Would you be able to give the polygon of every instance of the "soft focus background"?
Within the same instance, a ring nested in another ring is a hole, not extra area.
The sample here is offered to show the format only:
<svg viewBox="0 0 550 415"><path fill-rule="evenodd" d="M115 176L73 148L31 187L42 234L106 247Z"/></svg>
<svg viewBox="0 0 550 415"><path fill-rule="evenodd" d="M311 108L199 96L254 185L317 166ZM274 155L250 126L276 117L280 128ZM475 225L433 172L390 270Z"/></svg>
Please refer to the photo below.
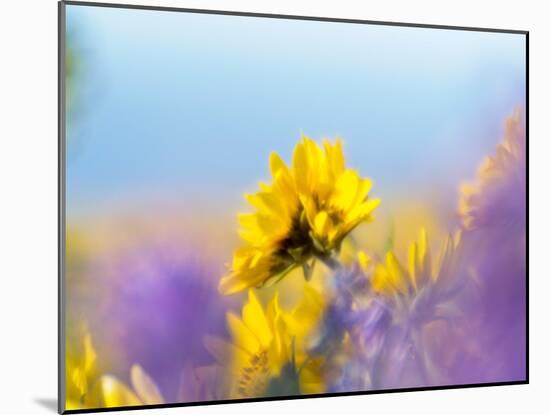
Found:
<svg viewBox="0 0 550 415"><path fill-rule="evenodd" d="M457 182L472 175L480 160L492 151L501 136L504 118L525 99L524 38L518 35L239 17L69 6L67 10L67 41L74 51L75 80L71 83L74 108L68 121L67 200L70 219L109 213L116 209L147 209L152 202L191 204L203 203L227 212L240 207L242 190L253 190L257 181L267 175L266 159L273 149L288 159L301 131L314 138L342 136L348 162L375 181L375 192L385 199L399 195L419 198L429 194L452 205Z"/></svg>
<svg viewBox="0 0 550 415"><path fill-rule="evenodd" d="M6 254L1 264L7 293L25 293L21 295L6 295L0 306L3 331L12 335L3 345L3 352L0 357L10 392L3 398L3 407L7 412L52 413L55 406L57 361L55 357L57 345L56 315L57 231L56 212L57 208L56 87L56 0L29 0L7 3L0 18L3 23L0 27L7 64L3 68L1 105L6 117L0 125L3 152L0 167L3 187L7 202L3 205L1 247ZM549 229L547 212L550 200L543 184L548 178L548 165L545 161L549 141L544 139L550 133L545 115L548 89L549 54L543 52L550 34L543 2L485 1L464 0L459 3L443 3L432 0L378 2L305 0L296 2L282 0L258 2L246 0L144 0L139 3L309 15L525 29L530 30L530 81L537 87L530 90L531 115L530 126L531 159L530 168L531 195L530 214L532 226L529 236L531 254L530 259L531 360L530 385L490 388L472 388L420 393L385 394L327 399L314 399L156 410L150 413L253 414L259 412L273 414L283 411L376 411L404 411L427 414L457 414L493 411L508 414L544 407L548 388L548 330L544 329L548 312L548 279L538 277L547 274L548 263L545 259L545 239ZM22 367L32 368L32 375Z"/></svg>
<svg viewBox="0 0 550 415"><path fill-rule="evenodd" d="M362 246L382 252L390 242L400 254L424 225L436 243L459 224L456 213L459 184L473 177L479 164L502 138L505 118L525 101L524 38L517 35L333 23L186 14L73 6L67 7L68 80L67 161L67 318L69 341L78 341L83 325L92 333L103 371L127 380L130 366L138 362L154 378L167 400L176 401L182 369L207 363L210 358L202 346L203 335L225 334L225 310L238 308L242 297L223 298L215 288L238 242L235 214L247 210L242 196L268 178L267 159L272 150L288 161L301 132L317 138L342 136L347 163L375 181L372 194L383 199L374 224L358 229L354 235ZM288 282L283 301L293 302L292 287Z"/></svg>

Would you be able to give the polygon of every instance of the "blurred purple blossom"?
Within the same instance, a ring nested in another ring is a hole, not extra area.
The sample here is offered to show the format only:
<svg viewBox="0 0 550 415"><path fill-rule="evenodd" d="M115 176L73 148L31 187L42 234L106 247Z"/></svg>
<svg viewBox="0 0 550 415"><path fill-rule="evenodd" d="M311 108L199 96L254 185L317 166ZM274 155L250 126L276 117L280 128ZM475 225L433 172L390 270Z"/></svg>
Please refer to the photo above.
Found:
<svg viewBox="0 0 550 415"><path fill-rule="evenodd" d="M100 265L99 272L105 272L108 277L102 279L106 293L106 303L96 317L97 332L102 346L118 350L118 361L113 366L114 372L123 378L128 371L124 369L137 362L150 374L169 401L177 401L182 373L189 368L201 366L211 362L211 357L202 344L204 335L225 334L225 312L230 300L217 292L217 270L212 268L206 258L201 258L197 250L172 243L147 244L116 254Z"/></svg>

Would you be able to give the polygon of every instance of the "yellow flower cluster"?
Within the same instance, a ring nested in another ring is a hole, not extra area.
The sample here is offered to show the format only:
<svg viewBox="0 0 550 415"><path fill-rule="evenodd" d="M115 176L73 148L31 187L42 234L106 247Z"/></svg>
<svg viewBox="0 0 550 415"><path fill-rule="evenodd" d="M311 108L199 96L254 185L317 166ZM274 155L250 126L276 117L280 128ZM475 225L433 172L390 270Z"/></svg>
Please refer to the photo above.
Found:
<svg viewBox="0 0 550 415"><path fill-rule="evenodd" d="M280 393L274 389L274 380L284 374L287 384L296 382L294 393L315 393L323 390L323 382L319 371L321 359L308 357L306 350L306 339L319 322L324 308L324 303L320 293L306 285L303 301L290 312L286 312L281 308L277 293L265 308L251 289L248 293L248 301L243 305L241 317L229 312L227 318L228 325L232 338L231 342L215 337L207 337L204 344L221 366L228 368L228 396L232 398L246 398Z"/></svg>
<svg viewBox="0 0 550 415"><path fill-rule="evenodd" d="M91 335L86 332L83 337L83 343L80 348L80 353L71 355L67 360L66 375L66 410L109 407L115 407L139 405L158 404L164 403L164 399L158 387L141 366L134 364L130 369L131 388L112 375L100 375L97 366L97 354L93 345Z"/></svg>
<svg viewBox="0 0 550 415"><path fill-rule="evenodd" d="M375 266L372 278L372 286L375 291L388 297L399 296L412 296L429 285L447 286L453 281L448 281L456 276L456 262L458 258L457 252L460 234L455 237L448 236L445 241L440 252L437 263L433 261L425 229L421 229L418 241L411 243L409 247L407 266L403 266L393 251L386 252L385 262ZM363 270L366 271L371 262L367 258L365 253L360 252L359 263Z"/></svg>
<svg viewBox="0 0 550 415"><path fill-rule="evenodd" d="M298 266L303 266L307 276L309 268L308 261L315 257L329 263L332 254L339 250L342 241L358 224L373 220L372 213L381 201L367 197L372 185L371 179L363 178L354 170L345 167L342 144L339 139L333 144L325 140L322 147L306 136L295 147L291 167L287 166L276 152L270 155L271 184L260 184L260 191L255 194L246 196L247 201L257 210L253 213L240 215L239 220L242 227L240 235L245 244L235 252L230 272L220 280L220 289L225 294L230 294L252 287L259 287L274 278L281 278Z"/></svg>

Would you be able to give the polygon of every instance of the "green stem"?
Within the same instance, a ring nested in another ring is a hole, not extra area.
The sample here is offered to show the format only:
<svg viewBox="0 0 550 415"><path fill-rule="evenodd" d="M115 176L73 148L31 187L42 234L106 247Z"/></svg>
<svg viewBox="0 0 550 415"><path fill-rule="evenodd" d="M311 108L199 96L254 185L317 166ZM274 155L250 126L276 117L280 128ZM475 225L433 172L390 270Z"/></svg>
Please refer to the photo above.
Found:
<svg viewBox="0 0 550 415"><path fill-rule="evenodd" d="M318 256L319 259L329 268L333 271L337 271L341 266L340 262L335 259L331 256L325 256L327 255L323 256Z"/></svg>

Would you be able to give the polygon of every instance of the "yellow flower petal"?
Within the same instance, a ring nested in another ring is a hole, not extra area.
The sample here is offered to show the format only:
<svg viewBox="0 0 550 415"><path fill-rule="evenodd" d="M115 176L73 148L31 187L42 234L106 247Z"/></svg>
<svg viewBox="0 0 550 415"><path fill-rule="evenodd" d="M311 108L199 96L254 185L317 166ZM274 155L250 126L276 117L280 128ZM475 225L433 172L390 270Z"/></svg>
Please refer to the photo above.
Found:
<svg viewBox="0 0 550 415"><path fill-rule="evenodd" d="M286 164L284 162L281 158L276 152L272 152L270 155L270 170L273 177L274 178L275 178L279 170L286 170L287 168Z"/></svg>
<svg viewBox="0 0 550 415"><path fill-rule="evenodd" d="M325 139L323 143L327 159L330 167L332 178L335 179L341 175L344 171L345 166L344 157L342 146L342 141L338 138L333 146Z"/></svg>
<svg viewBox="0 0 550 415"><path fill-rule="evenodd" d="M232 313L226 313L228 327L235 344L245 350L251 354L256 353L260 348L260 344L258 339L254 333L235 315Z"/></svg>
<svg viewBox="0 0 550 415"><path fill-rule="evenodd" d="M299 143L295 148L293 155L292 169L294 178L298 191L304 193L308 193L308 162L303 144Z"/></svg>
<svg viewBox="0 0 550 415"><path fill-rule="evenodd" d="M244 323L257 338L263 348L268 346L272 340L273 335L271 331L265 314L262 306L254 292L249 289L248 298L248 302L243 307L242 314Z"/></svg>
<svg viewBox="0 0 550 415"><path fill-rule="evenodd" d="M141 405L142 403L140 399L125 385L113 376L105 375L100 378L100 386L105 408L106 407L113 407L126 406Z"/></svg>
<svg viewBox="0 0 550 415"><path fill-rule="evenodd" d="M164 403L164 399L160 391L157 386L147 373L139 365L135 364L131 367L130 375L132 386L143 403L147 405L161 404Z"/></svg>
<svg viewBox="0 0 550 415"><path fill-rule="evenodd" d="M321 211L315 216L314 223L314 233L322 238L326 238L329 233L333 228L331 219L329 217L327 211Z"/></svg>
<svg viewBox="0 0 550 415"><path fill-rule="evenodd" d="M368 273L370 266L372 262L369 256L363 251L359 251L357 255L359 265L361 269L364 273Z"/></svg>

